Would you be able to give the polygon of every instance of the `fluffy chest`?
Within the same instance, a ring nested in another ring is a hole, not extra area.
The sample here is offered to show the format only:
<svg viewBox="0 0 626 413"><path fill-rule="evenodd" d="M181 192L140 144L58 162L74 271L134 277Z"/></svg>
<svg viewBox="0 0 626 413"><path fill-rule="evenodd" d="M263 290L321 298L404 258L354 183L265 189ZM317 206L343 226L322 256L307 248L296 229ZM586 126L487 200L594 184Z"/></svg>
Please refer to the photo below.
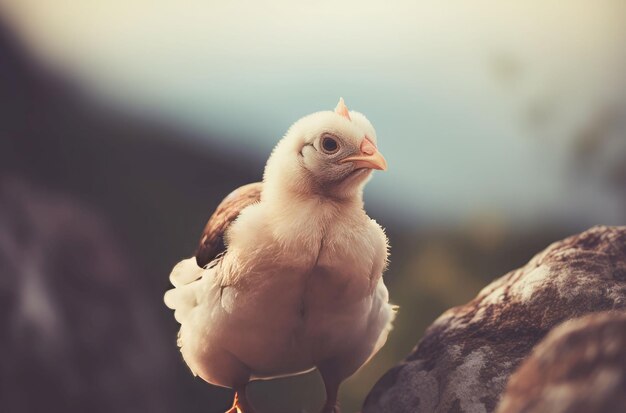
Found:
<svg viewBox="0 0 626 413"><path fill-rule="evenodd" d="M280 227L278 233L274 232L274 247L277 252L273 255L285 266L295 266L303 275L309 285L317 283L325 284L330 288L351 285L357 282L368 283L376 266L376 262L386 258L386 241L384 234L380 233L365 214L354 213L346 217L338 216L325 222L317 220L302 221L298 224L292 224L288 229Z"/></svg>
<svg viewBox="0 0 626 413"><path fill-rule="evenodd" d="M366 261L382 251L386 256L386 238L381 228L368 217L359 204L349 205L309 201L283 205L275 205L262 203L246 208L232 226L227 234L229 250L236 250L272 254L272 259L309 267L317 263L325 266L334 265L337 260L343 260L346 265L368 267ZM254 259L265 258L257 255Z"/></svg>
<svg viewBox="0 0 626 413"><path fill-rule="evenodd" d="M341 233L331 234L322 240L316 261L312 267L305 269L302 275L304 284L302 290L301 299L302 311L338 311L341 307L361 300L369 294L371 290L372 275L376 252L372 246L372 240L365 236L355 237L349 233Z"/></svg>
<svg viewBox="0 0 626 413"><path fill-rule="evenodd" d="M298 361L305 367L322 352L330 351L360 334L371 310L373 290L383 270L387 254L386 238L381 228L364 214L354 214L348 219L332 219L325 228L318 219L283 219L284 225L274 225L259 212L257 221L241 221L237 224L247 223L246 232L231 234L232 240L223 269L226 273L239 274L240 278L229 288L223 288L222 307L228 315L229 325L239 325L238 334L245 334L258 345L258 336L270 332L258 354L258 371L264 371L282 360L291 367ZM254 222L263 224L254 227Z"/></svg>
<svg viewBox="0 0 626 413"><path fill-rule="evenodd" d="M278 292L290 300L292 305L303 300L312 302L329 300L341 293L346 294L345 298L358 299L369 292L384 269L387 255L387 243L385 234L379 226L367 216L361 208L342 208L332 205L310 203L281 210L277 210L261 203L245 210L229 233L229 251L226 270L227 284L240 284L247 291L246 284L257 294L265 295L264 290L273 298ZM237 280L229 279L229 274L236 275Z"/></svg>

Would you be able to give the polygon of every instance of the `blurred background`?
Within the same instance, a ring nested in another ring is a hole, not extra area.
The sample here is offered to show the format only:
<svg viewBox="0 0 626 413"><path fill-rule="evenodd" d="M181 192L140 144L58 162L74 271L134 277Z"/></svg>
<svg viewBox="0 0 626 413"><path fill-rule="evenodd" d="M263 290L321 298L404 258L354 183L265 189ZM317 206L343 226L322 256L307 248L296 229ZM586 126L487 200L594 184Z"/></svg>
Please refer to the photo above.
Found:
<svg viewBox="0 0 626 413"><path fill-rule="evenodd" d="M233 394L193 378L176 350L176 322L161 301L171 267L194 249L204 223L223 196L239 185L260 180L265 159L292 122L313 111L332 109L342 95L350 108L365 113L377 128L379 145L391 168L375 176L366 189L367 212L386 227L391 241L391 265L385 276L393 302L401 306L396 326L383 350L343 386L341 400L345 412L356 412L375 381L410 351L430 323L445 309L466 302L491 280L521 265L551 242L596 224L626 224L626 4L621 0L572 1L518 0L510 2L474 0L458 3L415 1L372 2L212 1L137 1L0 0L0 323L0 412L224 412ZM251 385L251 398L263 413L317 412L325 396L320 379L314 374Z"/></svg>

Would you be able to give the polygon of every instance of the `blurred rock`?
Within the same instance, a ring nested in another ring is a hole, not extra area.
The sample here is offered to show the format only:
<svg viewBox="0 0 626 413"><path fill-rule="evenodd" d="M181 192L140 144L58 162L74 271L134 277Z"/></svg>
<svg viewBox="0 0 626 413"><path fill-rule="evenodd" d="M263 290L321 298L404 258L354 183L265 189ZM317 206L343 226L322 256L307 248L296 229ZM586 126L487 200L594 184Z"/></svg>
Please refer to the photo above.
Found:
<svg viewBox="0 0 626 413"><path fill-rule="evenodd" d="M172 412L171 377L166 374L171 349L165 346L168 341L157 323L157 315L148 303L145 291L130 265L131 259L97 213L65 196L28 185L21 180L2 178L0 182L0 307L0 349L2 356L0 367L0 411L16 413L37 412Z"/></svg>
<svg viewBox="0 0 626 413"><path fill-rule="evenodd" d="M22 320L19 329L11 324L0 331L0 403L0 412L52 411L75 412L152 412L219 413L232 403L232 393L193 378L175 346L179 327L162 301L163 294L170 286L167 275L176 262L193 252L201 229L214 207L235 187L259 180L264 159L224 151L214 146L215 136L200 136L169 125L164 120L120 109L97 100L71 77L43 65L28 53L27 43L15 36L0 12L0 228L0 322ZM26 314L22 314L22 300L28 303Z"/></svg>
<svg viewBox="0 0 626 413"><path fill-rule="evenodd" d="M582 318L567 322L557 327L539 344L511 377L498 409L498 413L613 413L626 412L626 312L606 312L589 315Z"/></svg>
<svg viewBox="0 0 626 413"><path fill-rule="evenodd" d="M510 375L536 344L555 326L566 320L605 310L626 309L626 227L607 227L599 226L551 245L523 267L507 274L483 289L475 299L465 305L448 310L429 327L424 337L409 357L384 375L369 394L364 405L363 413L386 412L493 412Z"/></svg>

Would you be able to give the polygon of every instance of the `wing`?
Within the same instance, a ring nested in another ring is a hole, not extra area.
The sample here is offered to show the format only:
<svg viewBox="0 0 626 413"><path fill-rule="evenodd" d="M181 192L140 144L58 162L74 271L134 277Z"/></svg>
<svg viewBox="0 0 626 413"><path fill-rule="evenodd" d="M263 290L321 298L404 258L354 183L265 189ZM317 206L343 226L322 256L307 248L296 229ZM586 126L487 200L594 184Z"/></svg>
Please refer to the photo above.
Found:
<svg viewBox="0 0 626 413"><path fill-rule="evenodd" d="M203 268L216 258L227 250L224 241L225 232L229 226L239 215L243 209L252 204L259 202L262 190L262 182L256 182L241 187L233 191L222 201L208 221L202 234L199 245L195 254L197 265Z"/></svg>

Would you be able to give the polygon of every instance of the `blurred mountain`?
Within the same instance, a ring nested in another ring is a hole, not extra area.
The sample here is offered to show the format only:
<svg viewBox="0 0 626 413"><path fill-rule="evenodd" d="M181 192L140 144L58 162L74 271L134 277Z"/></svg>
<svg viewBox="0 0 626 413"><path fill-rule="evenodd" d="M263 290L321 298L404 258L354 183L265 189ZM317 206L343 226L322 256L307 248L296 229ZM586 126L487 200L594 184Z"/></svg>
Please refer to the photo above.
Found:
<svg viewBox="0 0 626 413"><path fill-rule="evenodd" d="M5 26L0 23L0 176L3 186L0 218L5 242L0 259L2 273L1 296L7 298L2 304L15 323L20 319L30 278L23 276L29 265L36 266L41 278L41 298L34 297L38 306L50 302L62 303L62 308L45 316L59 321L71 333L54 335L67 360L50 350L35 354L21 333L0 333L0 345L6 357L16 362L1 364L2 389L14 395L13 399L0 395L10 412L26 412L46 405L66 411L93 411L95 404L105 411L170 411L167 406L177 406L176 411L221 411L230 396L226 390L214 389L190 375L175 348L177 325L161 301L168 284L167 276L174 263L194 250L196 239L209 214L225 194L238 185L261 179L262 159L249 159L236 154L213 151L209 144L197 144L185 134L149 120L121 113L92 101L71 83L35 63ZM98 341L80 342L85 327L98 332ZM38 394L47 395L28 404L20 394ZM56 236L40 237L47 226L55 226ZM108 395L100 380L105 380L118 391ZM37 243L36 256L23 245ZM136 404L119 401L124 397L135 398ZM141 382L150 376L149 391ZM118 347L130 348L131 353L123 353ZM61 260L56 267L47 261ZM97 371L108 364L111 369Z"/></svg>
<svg viewBox="0 0 626 413"><path fill-rule="evenodd" d="M196 143L183 133L159 124L117 113L111 108L106 108L87 98L69 82L65 82L39 67L24 54L20 46L4 27L0 26L0 145L0 170L3 175L17 175L55 190L74 195L92 205L97 205L101 212L118 224L123 238L151 261L156 260L152 269L159 268L170 257L179 257L182 251L169 251L172 245L182 245L186 253L192 250L195 240L187 235L198 232L211 208L234 187L261 178L262 159L248 159L237 154L212 151L210 145ZM181 237L163 242L162 233Z"/></svg>

